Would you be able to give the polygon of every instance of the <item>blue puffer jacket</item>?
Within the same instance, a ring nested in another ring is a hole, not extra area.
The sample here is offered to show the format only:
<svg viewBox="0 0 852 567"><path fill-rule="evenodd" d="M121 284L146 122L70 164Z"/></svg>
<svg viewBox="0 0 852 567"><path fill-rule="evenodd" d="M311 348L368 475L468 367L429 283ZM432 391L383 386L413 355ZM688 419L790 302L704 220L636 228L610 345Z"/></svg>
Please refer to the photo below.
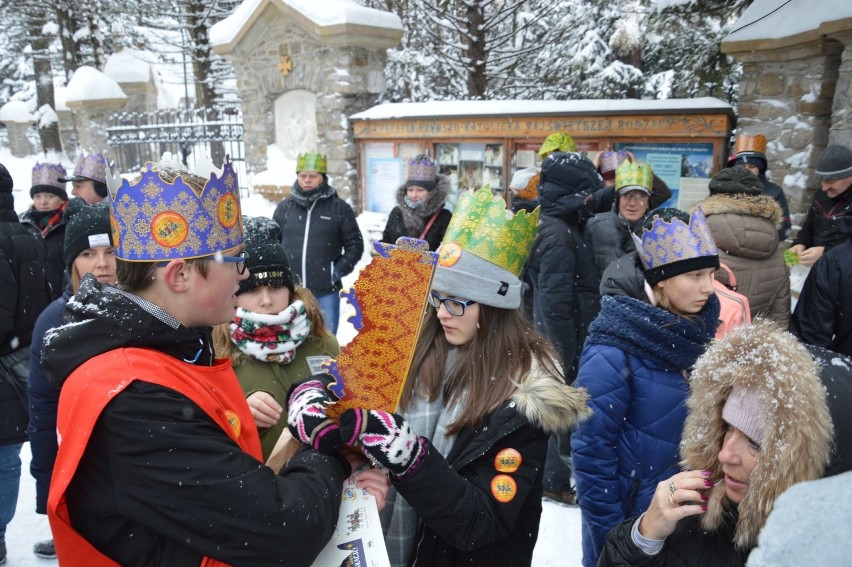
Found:
<svg viewBox="0 0 852 567"><path fill-rule="evenodd" d="M590 406L595 414L572 434L574 473L582 516L583 566L595 566L609 530L629 517L640 514L649 504L657 483L676 472L679 444L686 413L685 401L689 390L685 375L714 335L719 313L718 301L714 294L697 318L685 319L650 304L647 300L621 295L603 297L601 313L589 328L590 334L581 357L579 373L575 386L586 388L591 396ZM624 288L643 289L634 282Z"/></svg>

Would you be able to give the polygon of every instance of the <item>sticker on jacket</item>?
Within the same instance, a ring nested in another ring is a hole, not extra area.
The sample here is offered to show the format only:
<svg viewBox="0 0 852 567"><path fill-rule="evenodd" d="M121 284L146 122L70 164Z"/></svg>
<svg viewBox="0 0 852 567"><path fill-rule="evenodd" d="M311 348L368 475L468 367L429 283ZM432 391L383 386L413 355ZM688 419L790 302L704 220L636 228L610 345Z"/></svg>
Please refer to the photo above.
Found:
<svg viewBox="0 0 852 567"><path fill-rule="evenodd" d="M495 458L494 463L495 468L498 472L505 473L512 473L518 470L522 462L522 458L519 452L512 448L507 448L498 452Z"/></svg>
<svg viewBox="0 0 852 567"><path fill-rule="evenodd" d="M332 357L323 355L324 356L314 356L306 357L306 361L309 367L311 374L320 374L325 372L325 369L321 366L324 362L332 360Z"/></svg>
<svg viewBox="0 0 852 567"><path fill-rule="evenodd" d="M498 502L505 503L509 502L514 499L517 493L517 486L516 481L510 476L505 474L501 474L493 477L491 484L491 490L493 495Z"/></svg>

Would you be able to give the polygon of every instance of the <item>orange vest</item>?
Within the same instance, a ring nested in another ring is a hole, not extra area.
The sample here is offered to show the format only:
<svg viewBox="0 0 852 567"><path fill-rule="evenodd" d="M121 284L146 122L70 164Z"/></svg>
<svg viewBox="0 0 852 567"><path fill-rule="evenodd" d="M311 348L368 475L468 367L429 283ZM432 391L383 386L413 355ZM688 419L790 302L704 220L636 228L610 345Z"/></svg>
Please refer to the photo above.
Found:
<svg viewBox="0 0 852 567"><path fill-rule="evenodd" d="M119 565L99 551L79 534L70 523L65 493L75 473L97 420L104 408L114 397L136 379L177 391L194 402L209 416L247 453L262 461L261 448L257 429L229 359L217 360L213 366L194 366L152 349L136 348L119 348L94 357L75 370L63 384L58 408L57 423L59 446L50 487L47 509L59 564L115 567ZM224 566L220 561L205 557L201 563L202 567Z"/></svg>

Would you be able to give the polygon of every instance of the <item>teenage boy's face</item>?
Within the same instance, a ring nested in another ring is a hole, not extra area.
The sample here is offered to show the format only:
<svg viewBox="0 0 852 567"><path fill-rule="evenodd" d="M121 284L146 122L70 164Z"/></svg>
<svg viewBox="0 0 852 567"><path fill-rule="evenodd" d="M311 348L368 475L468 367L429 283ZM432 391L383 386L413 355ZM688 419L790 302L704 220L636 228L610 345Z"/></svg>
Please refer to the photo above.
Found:
<svg viewBox="0 0 852 567"><path fill-rule="evenodd" d="M199 320L194 326L211 326L232 321L237 303L236 293L239 289L238 282L249 277L249 269L245 270L244 274L239 274L236 263L218 261L214 255L207 263L207 277L202 276L196 269L192 274L194 286L191 296ZM242 245L222 252L221 256L235 256L242 251Z"/></svg>

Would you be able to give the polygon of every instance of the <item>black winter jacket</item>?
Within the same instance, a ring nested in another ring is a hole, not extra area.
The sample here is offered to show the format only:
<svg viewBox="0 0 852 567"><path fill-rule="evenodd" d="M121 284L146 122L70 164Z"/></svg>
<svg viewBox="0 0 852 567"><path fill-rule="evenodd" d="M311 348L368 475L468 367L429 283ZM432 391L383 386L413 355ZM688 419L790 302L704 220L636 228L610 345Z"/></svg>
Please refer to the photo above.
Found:
<svg viewBox="0 0 852 567"><path fill-rule="evenodd" d="M824 191L818 190L813 200L801 229L793 241L793 245L801 244L808 248L816 246L824 246L826 253L832 248L841 244L847 239L841 228L844 214L852 210L852 190L848 189L843 193L832 200Z"/></svg>
<svg viewBox="0 0 852 567"><path fill-rule="evenodd" d="M782 215L778 229L779 241L784 241L790 233L791 227L791 220L789 208L785 193L781 187L769 181L764 174L759 177L763 185L763 194L772 197L778 204L782 211Z"/></svg>
<svg viewBox="0 0 852 567"><path fill-rule="evenodd" d="M33 208L21 214L20 219L21 224L25 225L32 233L43 240L48 260L46 264L47 275L51 288L52 298L60 297L66 281L66 269L64 257L65 222L64 218L44 235L39 227L38 223L33 216Z"/></svg>
<svg viewBox="0 0 852 567"><path fill-rule="evenodd" d="M417 209L412 209L405 204L406 188L403 184L398 188L396 197L397 205L390 212L382 237L381 241L387 243L394 244L399 237L404 236L418 238L433 215L437 213L435 220L423 238L428 242L430 250L435 251L441 243L452 216L451 212L443 207L449 190L449 180L444 175L438 175L436 186L430 193L421 207Z"/></svg>
<svg viewBox="0 0 852 567"><path fill-rule="evenodd" d="M204 554L232 565L309 566L333 533L339 509L342 483L349 469L340 458L309 450L298 452L279 475L245 452L196 404L174 390L137 380L114 397L101 414L66 495L72 526L101 551L121 565L198 566ZM45 347L44 366L50 377L59 384L82 363L113 348L143 346L205 367L214 361L209 328L173 327L139 305L135 299L86 275L77 294L67 303L66 325L50 335Z"/></svg>
<svg viewBox="0 0 852 567"><path fill-rule="evenodd" d="M303 207L292 197L283 200L275 209L273 218L282 229L282 243L287 253L291 269L299 275L302 286L321 294L342 289L341 279L351 273L364 251L363 239L353 209L337 196L333 188L324 183L314 191L324 192L307 208Z"/></svg>

